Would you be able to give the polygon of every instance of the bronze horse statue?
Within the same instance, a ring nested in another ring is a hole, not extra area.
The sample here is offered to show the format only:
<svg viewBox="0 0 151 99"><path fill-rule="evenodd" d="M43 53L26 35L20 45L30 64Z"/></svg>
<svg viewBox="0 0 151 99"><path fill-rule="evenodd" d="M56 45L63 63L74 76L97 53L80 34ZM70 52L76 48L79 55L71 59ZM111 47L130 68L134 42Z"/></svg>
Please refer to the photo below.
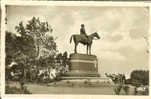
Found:
<svg viewBox="0 0 151 99"><path fill-rule="evenodd" d="M87 45L87 54L91 55L91 48L93 41L95 38L100 39L100 37L96 31L95 33L93 33L87 36L87 37L84 35L80 35L76 34L71 36L70 41L71 44L72 40L73 39L75 46L74 53L77 53L77 47L79 43L84 44L82 45Z"/></svg>

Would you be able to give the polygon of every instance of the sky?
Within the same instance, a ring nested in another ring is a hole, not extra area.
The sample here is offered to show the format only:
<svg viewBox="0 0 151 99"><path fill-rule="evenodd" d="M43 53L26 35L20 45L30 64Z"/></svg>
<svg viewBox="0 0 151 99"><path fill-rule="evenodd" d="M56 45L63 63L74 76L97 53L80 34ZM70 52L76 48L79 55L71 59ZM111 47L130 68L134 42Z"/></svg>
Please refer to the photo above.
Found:
<svg viewBox="0 0 151 99"><path fill-rule="evenodd" d="M21 21L23 21L25 25L29 19L30 20L33 16L38 17L43 21L47 21L52 26L53 30L52 36L57 37L56 43L60 52L68 51L66 52L70 53L74 53L74 44L69 42L71 35L76 34L80 34L80 25L85 23L85 28L88 35L95 32L98 32L101 38L101 39L94 41L92 47L92 54L96 55L98 59L99 67L99 72L102 76L106 73L124 73L128 78L132 70L140 70L138 69L148 70L148 59L149 59L147 51L148 47L147 43L144 38L148 36L149 24L149 12L148 8L144 7L126 7L96 6L8 6L7 11L7 20L8 18L7 27L7 31L15 32L14 27ZM78 45L78 53L86 53L86 46Z"/></svg>

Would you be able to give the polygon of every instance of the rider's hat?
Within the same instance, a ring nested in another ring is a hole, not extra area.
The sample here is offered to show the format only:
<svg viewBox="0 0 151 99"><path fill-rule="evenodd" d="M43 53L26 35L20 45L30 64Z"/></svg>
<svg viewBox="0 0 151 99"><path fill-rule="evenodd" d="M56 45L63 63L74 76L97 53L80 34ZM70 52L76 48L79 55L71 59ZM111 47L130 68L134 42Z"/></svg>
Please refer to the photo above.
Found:
<svg viewBox="0 0 151 99"><path fill-rule="evenodd" d="M81 27L84 27L84 24L81 24Z"/></svg>

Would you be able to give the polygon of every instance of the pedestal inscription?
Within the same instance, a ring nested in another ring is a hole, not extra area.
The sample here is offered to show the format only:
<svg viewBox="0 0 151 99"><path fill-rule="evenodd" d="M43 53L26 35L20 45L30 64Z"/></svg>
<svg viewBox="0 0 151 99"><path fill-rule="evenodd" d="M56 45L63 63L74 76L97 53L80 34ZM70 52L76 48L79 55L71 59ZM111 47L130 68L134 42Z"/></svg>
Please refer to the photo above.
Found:
<svg viewBox="0 0 151 99"><path fill-rule="evenodd" d="M97 57L94 55L78 54L71 54L70 57L70 72L67 73L67 76L72 76L73 78L73 76L88 77L97 77L99 76L98 71L98 64Z"/></svg>

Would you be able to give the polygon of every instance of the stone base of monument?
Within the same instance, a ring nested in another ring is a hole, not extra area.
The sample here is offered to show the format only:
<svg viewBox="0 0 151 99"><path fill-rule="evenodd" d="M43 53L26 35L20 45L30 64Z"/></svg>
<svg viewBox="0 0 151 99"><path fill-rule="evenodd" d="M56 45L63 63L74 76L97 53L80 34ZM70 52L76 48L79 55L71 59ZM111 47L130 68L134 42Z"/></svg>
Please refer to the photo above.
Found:
<svg viewBox="0 0 151 99"><path fill-rule="evenodd" d="M70 77L98 77L100 76L98 72L98 61L96 56L95 55L79 54L70 54L70 70L69 72L65 74L65 76Z"/></svg>
<svg viewBox="0 0 151 99"><path fill-rule="evenodd" d="M106 77L62 77L60 78L64 81L78 82L88 81L93 82L99 82L97 81L102 82L106 82L113 83L112 80Z"/></svg>

